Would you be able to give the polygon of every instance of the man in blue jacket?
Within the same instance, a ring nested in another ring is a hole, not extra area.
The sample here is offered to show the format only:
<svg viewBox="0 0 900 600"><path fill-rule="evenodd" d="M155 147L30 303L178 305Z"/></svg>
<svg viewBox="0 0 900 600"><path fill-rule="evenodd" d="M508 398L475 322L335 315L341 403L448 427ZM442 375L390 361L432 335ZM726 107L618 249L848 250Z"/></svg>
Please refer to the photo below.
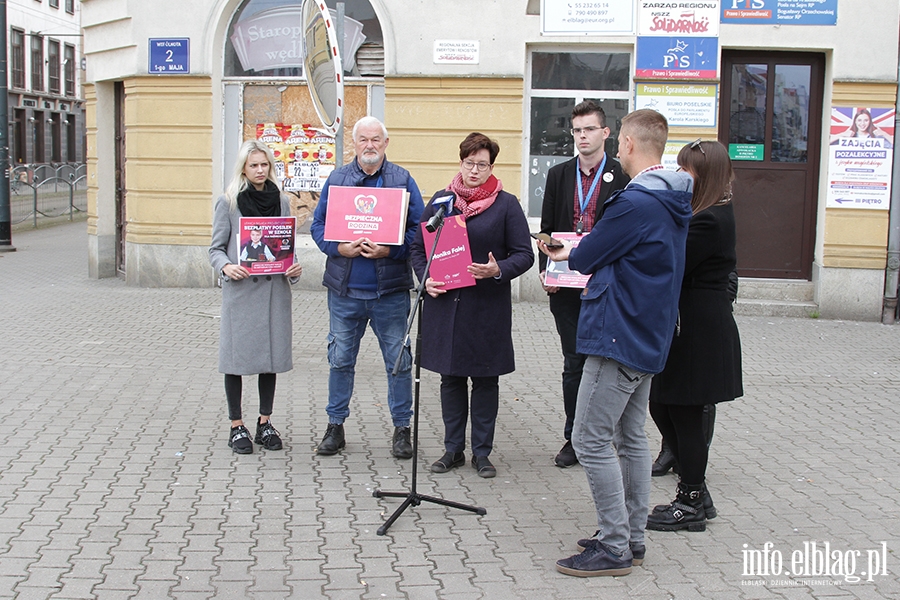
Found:
<svg viewBox="0 0 900 600"><path fill-rule="evenodd" d="M408 171L386 160L385 153L389 140L385 126L376 117L366 116L355 124L352 134L356 157L352 162L333 171L324 185L310 229L314 241L327 256L323 285L327 287L330 324L328 337L329 397L326 411L329 421L324 437L316 449L319 455L335 455L345 446L344 422L349 415L349 404L354 385L355 367L361 339L368 323L378 339L388 377L388 403L394 426L391 454L397 458L408 459L412 457L409 426L412 413L411 357L409 347L405 345L405 331L410 308L409 290L414 287L408 255L424 206L420 190ZM404 243L400 245L380 245L365 237L349 242L331 242L323 240L329 188L333 185L342 186L403 188L410 192ZM403 355L397 375L392 375L395 362L402 351Z"/></svg>
<svg viewBox="0 0 900 600"><path fill-rule="evenodd" d="M625 575L645 558L644 531L647 521L651 474L651 457L644 429L652 374L662 371L675 329L688 226L690 220L692 180L686 173L666 171L660 163L668 133L667 120L657 111L642 109L625 116L620 127L618 155L623 169L633 180L606 202L602 218L576 248L541 249L554 260L568 260L571 268L592 276L583 293L576 350L587 356L579 389L572 440L578 460L584 467L597 510L599 530L594 538L578 541L585 551L557 562L558 571L574 576Z"/></svg>

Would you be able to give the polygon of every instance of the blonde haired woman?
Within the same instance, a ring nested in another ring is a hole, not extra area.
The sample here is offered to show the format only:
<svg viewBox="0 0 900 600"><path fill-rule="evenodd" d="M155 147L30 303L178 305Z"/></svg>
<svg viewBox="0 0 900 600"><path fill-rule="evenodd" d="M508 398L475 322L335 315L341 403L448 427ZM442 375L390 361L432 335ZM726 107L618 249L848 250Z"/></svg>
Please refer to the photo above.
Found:
<svg viewBox="0 0 900 600"><path fill-rule="evenodd" d="M226 398L231 422L228 444L236 454L252 454L252 441L268 450L281 450L282 442L270 419L273 410L276 373L292 370L291 293L289 283L295 283L303 268L295 262L284 275L253 275L239 263L238 231L241 217L269 217L290 216L289 202L280 192L275 175L273 154L267 146L255 140L244 142L239 151L233 176L224 193L215 203L212 240L209 250L210 264L221 277L223 293L222 298L219 355L219 371L224 374ZM244 427L241 409L242 375L258 375L259 415L255 437Z"/></svg>

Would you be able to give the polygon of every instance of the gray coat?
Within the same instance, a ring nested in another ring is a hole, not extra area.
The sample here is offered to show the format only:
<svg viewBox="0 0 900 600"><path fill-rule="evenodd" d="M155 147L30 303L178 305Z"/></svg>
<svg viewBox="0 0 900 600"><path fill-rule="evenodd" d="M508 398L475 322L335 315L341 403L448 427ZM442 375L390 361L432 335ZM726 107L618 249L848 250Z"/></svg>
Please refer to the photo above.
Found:
<svg viewBox="0 0 900 600"><path fill-rule="evenodd" d="M223 195L215 203L212 238L209 254L210 263L222 280L222 299L219 354L219 371L226 374L239 375L286 372L292 369L292 341L291 292L288 280L284 275L257 275L235 281L223 276L222 270L226 264L238 264L239 249L237 239L241 214L237 208L230 210L228 200ZM290 216L289 201L282 196L280 216Z"/></svg>

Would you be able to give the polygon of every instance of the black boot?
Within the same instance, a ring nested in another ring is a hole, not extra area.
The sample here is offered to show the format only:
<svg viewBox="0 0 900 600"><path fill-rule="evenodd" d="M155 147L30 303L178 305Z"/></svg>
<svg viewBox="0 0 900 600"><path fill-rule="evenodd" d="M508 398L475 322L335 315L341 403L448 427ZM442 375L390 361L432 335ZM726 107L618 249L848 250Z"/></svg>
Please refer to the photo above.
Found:
<svg viewBox="0 0 900 600"><path fill-rule="evenodd" d="M663 438L660 452L652 466L651 475L655 477L664 475L671 469L678 473L676 457Z"/></svg>
<svg viewBox="0 0 900 600"><path fill-rule="evenodd" d="M333 455L339 452L339 450L345 447L344 429L343 424L335 424L329 423L322 441L317 448L317 454L322 455Z"/></svg>
<svg viewBox="0 0 900 600"><path fill-rule="evenodd" d="M684 529L694 532L705 531L707 519L703 504L703 484L688 485L680 482L677 487L676 499L663 511L654 512L649 515L646 528L651 530L664 531L676 531Z"/></svg>
<svg viewBox="0 0 900 600"><path fill-rule="evenodd" d="M704 482L702 491L703 493L702 497L703 505L707 520L711 520L717 517L717 511L714 505L705 482ZM670 505L666 504L662 504L654 506L653 511L655 513L666 511Z"/></svg>

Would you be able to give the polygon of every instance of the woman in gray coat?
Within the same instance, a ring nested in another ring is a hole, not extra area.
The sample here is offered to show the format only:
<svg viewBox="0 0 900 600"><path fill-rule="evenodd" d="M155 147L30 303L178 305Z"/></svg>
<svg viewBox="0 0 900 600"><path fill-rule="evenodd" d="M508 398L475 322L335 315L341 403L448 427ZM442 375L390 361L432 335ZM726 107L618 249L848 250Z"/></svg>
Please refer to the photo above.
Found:
<svg viewBox="0 0 900 600"><path fill-rule="evenodd" d="M254 442L268 450L280 450L283 442L269 419L272 413L277 373L292 370L292 332L290 283L295 283L303 268L295 262L283 275L252 275L239 261L238 235L241 217L267 217L290 216L289 202L280 192L275 174L273 154L267 146L252 139L241 146L235 166L234 175L223 196L217 200L214 211L212 240L209 252L210 264L221 276L223 295L221 314L219 357L219 371L225 374L225 389L231 427L228 444L236 454L252 454L251 434L243 424L241 406L242 376L258 374L259 414Z"/></svg>

